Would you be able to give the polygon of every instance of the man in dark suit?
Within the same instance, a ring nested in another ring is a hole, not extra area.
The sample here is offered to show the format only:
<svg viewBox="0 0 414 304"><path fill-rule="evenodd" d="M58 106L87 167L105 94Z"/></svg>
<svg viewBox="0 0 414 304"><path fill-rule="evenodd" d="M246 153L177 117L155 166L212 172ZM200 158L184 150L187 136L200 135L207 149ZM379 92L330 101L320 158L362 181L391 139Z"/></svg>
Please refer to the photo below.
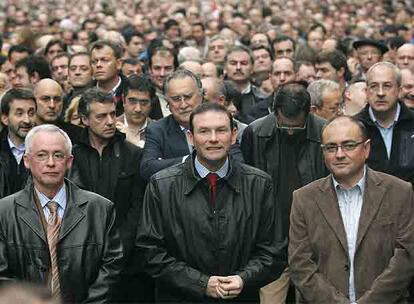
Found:
<svg viewBox="0 0 414 304"><path fill-rule="evenodd" d="M414 201L412 188L410 184L392 176L372 170L365 165L370 151L370 142L364 125L356 119L344 116L336 118L327 125L322 134L322 146L326 164L332 174L328 177L318 180L294 192L291 217L289 253L289 261L291 278L299 292L299 303L406 303L408 294L407 287L414 274L414 216Z"/></svg>
<svg viewBox="0 0 414 304"><path fill-rule="evenodd" d="M147 180L155 173L165 168L185 161L192 151L192 146L188 141L187 135L189 127L189 118L193 109L202 102L203 97L201 80L188 70L179 69L168 76L165 81L164 92L167 98L171 115L170 115L150 124L146 129L145 137L146 139L141 165L141 174L143 178ZM232 146L232 156L239 160L242 160L241 152L237 143Z"/></svg>
<svg viewBox="0 0 414 304"><path fill-rule="evenodd" d="M67 303L91 302L96 303L108 303L115 283L120 272L123 254L120 238L115 225L115 212L113 204L108 200L91 192L81 190L64 178L65 171L71 167L73 158L71 152L72 144L66 133L54 125L46 124L33 128L25 138L26 149L24 160L25 165L31 171L33 183L28 183L26 189L0 200L0 276L12 279L44 284L50 286L52 293Z"/></svg>

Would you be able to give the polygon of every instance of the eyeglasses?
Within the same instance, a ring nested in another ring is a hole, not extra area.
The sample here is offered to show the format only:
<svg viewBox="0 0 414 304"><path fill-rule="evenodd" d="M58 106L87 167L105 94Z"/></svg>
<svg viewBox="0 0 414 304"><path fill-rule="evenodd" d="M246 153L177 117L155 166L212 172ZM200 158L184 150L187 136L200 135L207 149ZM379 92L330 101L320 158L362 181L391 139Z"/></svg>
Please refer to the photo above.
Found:
<svg viewBox="0 0 414 304"><path fill-rule="evenodd" d="M56 162L62 162L66 159L66 155L64 153L60 152L55 152L51 154L44 152L37 152L39 153L32 154L33 158L37 161L42 162L48 161L52 156L52 159Z"/></svg>
<svg viewBox="0 0 414 304"><path fill-rule="evenodd" d="M129 104L134 105L140 104L138 105L142 106L145 106L150 104L151 102L151 100L147 99L128 98L126 100Z"/></svg>
<svg viewBox="0 0 414 304"><path fill-rule="evenodd" d="M353 151L361 144L367 142L367 140L366 140L358 142L352 141L350 141L344 142L338 145L338 144L331 143L325 144L321 144L321 146L322 150L326 153L332 154L337 153L337 152L340 147L344 152L349 152Z"/></svg>
<svg viewBox="0 0 414 304"><path fill-rule="evenodd" d="M185 94L176 96L167 96L167 99L172 102L175 103L177 103L183 101L188 102L192 99L195 94L193 93L187 93L189 94Z"/></svg>
<svg viewBox="0 0 414 304"><path fill-rule="evenodd" d="M298 132L302 131L306 129L306 120L303 127L295 126L284 126L279 124L277 120L276 121L276 126L278 129L283 131L287 133L288 135L292 135Z"/></svg>
<svg viewBox="0 0 414 304"><path fill-rule="evenodd" d="M61 102L62 100L62 96L40 96L39 98L41 101L48 102L53 100L55 102Z"/></svg>

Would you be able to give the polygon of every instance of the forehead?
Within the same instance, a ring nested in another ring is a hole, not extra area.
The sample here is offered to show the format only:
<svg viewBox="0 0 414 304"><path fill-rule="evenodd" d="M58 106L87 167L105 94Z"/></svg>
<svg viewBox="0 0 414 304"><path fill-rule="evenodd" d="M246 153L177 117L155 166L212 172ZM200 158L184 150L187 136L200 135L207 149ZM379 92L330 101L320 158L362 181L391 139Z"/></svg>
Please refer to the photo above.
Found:
<svg viewBox="0 0 414 304"><path fill-rule="evenodd" d="M210 44L210 46L223 46L225 45L225 41L221 39L219 39L212 41Z"/></svg>
<svg viewBox="0 0 414 304"><path fill-rule="evenodd" d="M34 108L35 106L35 101L30 99L14 99L10 104L10 108L11 110L19 108L24 108L29 107Z"/></svg>
<svg viewBox="0 0 414 304"><path fill-rule="evenodd" d="M326 61L325 62L315 63L315 67L318 68L325 68L334 69L334 68L331 64L330 62Z"/></svg>
<svg viewBox="0 0 414 304"><path fill-rule="evenodd" d="M152 65L173 65L174 59L174 57L168 52L158 52L152 56Z"/></svg>
<svg viewBox="0 0 414 304"><path fill-rule="evenodd" d="M259 50L254 50L253 52L255 56L259 56L265 54L269 54L269 52L267 50L263 49L257 49Z"/></svg>
<svg viewBox="0 0 414 304"><path fill-rule="evenodd" d="M414 56L414 45L404 45L398 49L397 54L401 56L410 56L408 55Z"/></svg>
<svg viewBox="0 0 414 304"><path fill-rule="evenodd" d="M146 91L133 90L129 90L127 96L126 94L127 99L129 97L135 97L141 99L149 99L150 95L150 93Z"/></svg>
<svg viewBox="0 0 414 304"><path fill-rule="evenodd" d="M172 96L176 94L185 93L196 92L197 90L197 86L193 79L190 77L185 76L187 77L181 78L171 79L168 85L168 95Z"/></svg>
<svg viewBox="0 0 414 304"><path fill-rule="evenodd" d="M89 56L85 55L77 55L79 56L72 57L70 64L71 65L84 64L88 65L90 60Z"/></svg>
<svg viewBox="0 0 414 304"><path fill-rule="evenodd" d="M90 113L108 113L114 111L115 111L115 104L112 102L103 102L105 103L95 101L90 104Z"/></svg>
<svg viewBox="0 0 414 304"><path fill-rule="evenodd" d="M193 117L193 125L194 129L199 128L216 128L226 126L230 126L230 122L227 113L223 112L215 111L212 110L198 114Z"/></svg>
<svg viewBox="0 0 414 304"><path fill-rule="evenodd" d="M322 38L323 34L318 30L314 30L316 31L312 31L308 34L308 38L311 39Z"/></svg>
<svg viewBox="0 0 414 304"><path fill-rule="evenodd" d="M36 96L43 96L54 95L61 96L62 94L62 90L58 84L54 83L49 83L45 84L40 84L35 91L36 92Z"/></svg>
<svg viewBox="0 0 414 304"><path fill-rule="evenodd" d="M231 52L228 56L228 59L231 60L242 60L240 61L250 60L250 57L248 53L244 51L233 51L235 52Z"/></svg>
<svg viewBox="0 0 414 304"><path fill-rule="evenodd" d="M57 44L54 44L50 47L48 51L49 51L49 52L53 50L53 51L58 49L60 50L62 49L59 43L55 43Z"/></svg>
<svg viewBox="0 0 414 304"><path fill-rule="evenodd" d="M278 49L293 48L293 43L289 40L283 40L285 41L281 41L274 44L274 46L277 50Z"/></svg>
<svg viewBox="0 0 414 304"><path fill-rule="evenodd" d="M252 38L252 40L266 40L267 42L267 36L265 34L259 33L261 34L255 34Z"/></svg>
<svg viewBox="0 0 414 304"><path fill-rule="evenodd" d="M364 46L360 46L357 50L358 52L371 51L376 51L380 52L380 51L377 47L370 45L362 45Z"/></svg>
<svg viewBox="0 0 414 304"><path fill-rule="evenodd" d="M283 59L278 59L274 61L273 65L273 69L274 71L289 70L293 71L293 63L289 60L285 58L281 58Z"/></svg>
<svg viewBox="0 0 414 304"><path fill-rule="evenodd" d="M396 76L395 72L392 68L385 66L377 66L368 73L367 78L367 83L378 82L396 82Z"/></svg>
<svg viewBox="0 0 414 304"><path fill-rule="evenodd" d="M60 57L54 60L53 61L52 66L62 64L68 64L69 59L67 58L69 57Z"/></svg>
<svg viewBox="0 0 414 304"><path fill-rule="evenodd" d="M331 142L334 143L338 143L349 140L358 141L362 140L362 135L359 126L355 123L349 120L350 119L338 119L328 125L324 130L322 134L322 142L327 143Z"/></svg>
<svg viewBox="0 0 414 304"><path fill-rule="evenodd" d="M56 151L56 149L63 151L65 150L65 139L62 134L55 132L39 132L34 135L32 139L32 145L31 149L32 149L34 153L41 150L52 151Z"/></svg>
<svg viewBox="0 0 414 304"><path fill-rule="evenodd" d="M113 52L112 48L106 45L104 45L104 46L98 49L98 48L93 49L92 53L91 54L92 59L94 57L103 56L107 56L111 57L111 56L115 57L114 50Z"/></svg>

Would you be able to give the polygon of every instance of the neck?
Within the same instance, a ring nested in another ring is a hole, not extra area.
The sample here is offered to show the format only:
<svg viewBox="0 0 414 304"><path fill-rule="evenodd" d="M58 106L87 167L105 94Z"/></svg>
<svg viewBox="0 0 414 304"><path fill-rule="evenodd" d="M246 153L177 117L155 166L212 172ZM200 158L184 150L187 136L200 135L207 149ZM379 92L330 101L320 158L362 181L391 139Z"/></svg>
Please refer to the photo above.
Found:
<svg viewBox="0 0 414 304"><path fill-rule="evenodd" d="M393 123L397 110L397 106L395 106L395 107L386 112L376 112L373 110L374 115L378 122L382 127L388 127Z"/></svg>
<svg viewBox="0 0 414 304"><path fill-rule="evenodd" d="M352 188L360 181L364 174L364 166L356 175L351 177L342 179L340 178L335 177L336 181L344 188L347 189L347 190Z"/></svg>
<svg viewBox="0 0 414 304"><path fill-rule="evenodd" d="M99 137L95 136L90 130L88 130L89 138L89 142L92 147L98 151L99 155L102 155L103 150L108 144L110 140L111 139L106 139Z"/></svg>
<svg viewBox="0 0 414 304"><path fill-rule="evenodd" d="M203 159L198 158L199 162L206 168L211 172L216 172L225 164L227 157L223 159L215 161L210 161Z"/></svg>
<svg viewBox="0 0 414 304"><path fill-rule="evenodd" d="M128 121L128 120L127 118L128 128L139 130L140 129L145 125L146 121L145 119L142 123L139 124Z"/></svg>
<svg viewBox="0 0 414 304"><path fill-rule="evenodd" d="M249 82L247 81L242 82L238 82L232 81L232 82L234 85L236 90L241 93L244 89L246 89L249 84Z"/></svg>
<svg viewBox="0 0 414 304"><path fill-rule="evenodd" d="M36 180L33 180L34 186L38 191L44 194L47 198L52 199L54 198L63 185L64 183L64 181L62 181L62 182L59 186L51 188L40 185Z"/></svg>
<svg viewBox="0 0 414 304"><path fill-rule="evenodd" d="M8 135L10 139L14 145L19 146L23 144L24 143L24 139L23 139L15 134L10 132L8 132Z"/></svg>
<svg viewBox="0 0 414 304"><path fill-rule="evenodd" d="M109 92L116 86L119 81L119 77L118 75L113 79L111 79L104 82L98 82L99 89L105 92Z"/></svg>
<svg viewBox="0 0 414 304"><path fill-rule="evenodd" d="M179 125L183 127L188 130L189 130L189 123L180 122Z"/></svg>

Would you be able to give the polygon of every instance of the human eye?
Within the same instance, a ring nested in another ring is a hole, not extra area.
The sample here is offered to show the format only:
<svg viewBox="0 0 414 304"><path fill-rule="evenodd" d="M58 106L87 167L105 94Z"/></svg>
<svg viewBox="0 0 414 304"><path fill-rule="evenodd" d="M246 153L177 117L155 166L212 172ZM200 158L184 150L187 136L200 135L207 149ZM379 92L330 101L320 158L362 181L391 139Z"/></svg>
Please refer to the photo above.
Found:
<svg viewBox="0 0 414 304"><path fill-rule="evenodd" d="M337 151L337 145L335 144L327 144L323 146L323 148L326 152L331 153L333 153Z"/></svg>
<svg viewBox="0 0 414 304"><path fill-rule="evenodd" d="M40 161L43 161L47 159L48 155L46 152L39 152L35 154L35 158Z"/></svg>
<svg viewBox="0 0 414 304"><path fill-rule="evenodd" d="M68 68L72 71L76 71L77 67L78 66L71 66Z"/></svg>
<svg viewBox="0 0 414 304"><path fill-rule="evenodd" d="M358 144L355 142L345 142L347 143L343 143L342 146L346 151L351 151L355 149Z"/></svg>
<svg viewBox="0 0 414 304"><path fill-rule="evenodd" d="M62 161L65 157L64 153L60 152L55 152L53 155L54 159L58 161Z"/></svg>

